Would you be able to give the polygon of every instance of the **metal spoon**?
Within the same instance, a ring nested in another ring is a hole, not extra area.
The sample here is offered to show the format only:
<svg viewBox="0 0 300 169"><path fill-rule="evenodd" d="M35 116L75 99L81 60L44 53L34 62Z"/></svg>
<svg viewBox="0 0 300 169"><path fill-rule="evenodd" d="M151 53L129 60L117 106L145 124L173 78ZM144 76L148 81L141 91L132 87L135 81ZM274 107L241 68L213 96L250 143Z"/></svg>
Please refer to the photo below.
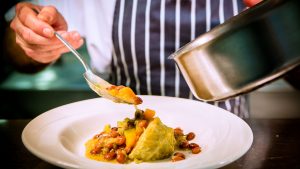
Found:
<svg viewBox="0 0 300 169"><path fill-rule="evenodd" d="M73 46L66 41L61 35L56 32L54 32L55 36L73 53L82 64L85 70L85 72L83 75L87 82L90 88L100 96L101 96L104 98L106 98L115 102L118 103L136 104L135 102L131 102L127 100L124 100L120 98L116 97L112 95L108 92L108 88L109 88L115 85L113 85L93 73L88 65L84 60L82 56L75 50ZM37 14L41 13L40 12L39 9L32 8L33 11Z"/></svg>
<svg viewBox="0 0 300 169"><path fill-rule="evenodd" d="M72 45L67 42L61 35L56 32L55 31L55 35L79 60L83 66L85 70L85 72L83 75L87 82L90 88L100 96L101 96L108 99L118 103L122 103L133 104L133 103L121 99L111 95L108 91L107 89L111 87L112 86L114 86L100 77L94 74L88 65L84 60L82 56L72 47Z"/></svg>

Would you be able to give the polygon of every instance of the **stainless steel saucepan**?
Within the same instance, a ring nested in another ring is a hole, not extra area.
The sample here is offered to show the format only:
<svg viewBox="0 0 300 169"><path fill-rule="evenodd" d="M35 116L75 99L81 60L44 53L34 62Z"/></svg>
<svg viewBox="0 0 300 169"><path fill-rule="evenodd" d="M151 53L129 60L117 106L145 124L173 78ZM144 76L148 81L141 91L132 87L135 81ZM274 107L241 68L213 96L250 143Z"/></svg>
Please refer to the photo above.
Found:
<svg viewBox="0 0 300 169"><path fill-rule="evenodd" d="M184 46L170 56L176 63L195 97L201 100L210 101L217 101L221 100L252 91L280 77L300 64L300 0L265 0L257 5L244 11L238 15L233 17L227 21L208 32L198 37L193 41Z"/></svg>

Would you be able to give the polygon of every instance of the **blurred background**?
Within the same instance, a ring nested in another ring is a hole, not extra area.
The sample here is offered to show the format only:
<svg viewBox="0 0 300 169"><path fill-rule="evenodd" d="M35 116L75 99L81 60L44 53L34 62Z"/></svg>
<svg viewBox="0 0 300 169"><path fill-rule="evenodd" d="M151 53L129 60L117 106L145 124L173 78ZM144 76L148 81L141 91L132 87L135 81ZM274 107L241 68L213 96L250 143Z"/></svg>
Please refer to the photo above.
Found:
<svg viewBox="0 0 300 169"><path fill-rule="evenodd" d="M81 75L84 71L77 59L69 53L65 55L53 65L49 66L41 72L33 74L27 74L16 71L10 63L4 51L4 45L3 38L5 31L9 24L5 21L11 16L7 13L18 1L16 0L12 0L8 1L1 1L0 8L1 21L0 25L1 37L0 80L0 94L1 98L0 115L0 119L8 119L33 118L42 113L50 109L73 102L97 97L97 95L89 89L84 79ZM249 94L251 117L256 118L300 118L300 91L294 88L282 78ZM85 46L79 48L79 52L88 60L89 56ZM22 113L18 111L22 109Z"/></svg>
<svg viewBox="0 0 300 169"><path fill-rule="evenodd" d="M5 52L3 38L4 38L5 30L10 25L6 21L10 16L9 10L13 11L12 7L19 1L15 0L8 1L1 1L0 9L1 21L0 27L1 36L0 80L0 93L1 99L0 114L0 118L3 119L32 118L52 108L69 103L85 99L94 98L98 96L89 89L82 75L84 70L77 59L70 53L66 54L54 64L48 67L42 71L34 74L21 73L14 69ZM86 47L84 45L78 50L87 60L89 59ZM21 112L18 110L24 110Z"/></svg>

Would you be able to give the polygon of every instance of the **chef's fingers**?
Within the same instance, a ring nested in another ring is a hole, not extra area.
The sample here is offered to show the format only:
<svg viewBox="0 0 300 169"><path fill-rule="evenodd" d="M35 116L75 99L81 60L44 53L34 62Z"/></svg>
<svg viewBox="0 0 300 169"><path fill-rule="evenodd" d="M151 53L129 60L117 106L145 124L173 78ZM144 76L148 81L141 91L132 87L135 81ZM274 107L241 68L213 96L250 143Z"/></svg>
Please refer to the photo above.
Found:
<svg viewBox="0 0 300 169"><path fill-rule="evenodd" d="M56 60L64 53L69 52L69 48L68 50L65 46L61 47L60 47L54 50L47 51L43 52L39 52L26 47L23 47L26 54L27 55L34 60L39 62L42 63L48 63L52 62ZM83 43L83 39L81 39L75 44L73 44L74 48L79 48Z"/></svg>
<svg viewBox="0 0 300 169"><path fill-rule="evenodd" d="M26 27L16 18L11 23L11 27L25 42L29 44L42 45L52 45L61 44L61 41L55 37L51 38L46 38L35 33L35 32L30 29ZM71 33L64 31L58 31L58 33L62 34L62 36L72 43L72 41L75 41L81 39L81 37L79 33L77 32L71 32Z"/></svg>
<svg viewBox="0 0 300 169"><path fill-rule="evenodd" d="M41 36L48 38L50 38L54 37L54 28L49 24L44 21L43 21L37 17L38 14L32 8L28 6L24 6L20 8L18 13L16 13L16 16L23 25L31 30L37 34L38 34Z"/></svg>
<svg viewBox="0 0 300 169"><path fill-rule="evenodd" d="M16 41L20 46L22 43L22 47L24 47L29 48L38 52L43 52L53 50L57 50L55 49L63 47L65 46L61 41L57 40L53 42L49 42L48 44L30 44L25 41L19 36L18 35ZM61 31L63 32L59 32L60 35L72 45L74 45L78 44L81 39L82 39L78 32L75 31L71 32L67 32Z"/></svg>
<svg viewBox="0 0 300 169"><path fill-rule="evenodd" d="M58 54L51 52L38 52L34 50L33 50L30 48L28 48L22 44L20 44L20 45L24 51L27 56L32 59L40 63L50 63L58 59L61 55L62 54Z"/></svg>
<svg viewBox="0 0 300 169"><path fill-rule="evenodd" d="M56 31L61 30L62 30L66 31L68 27L66 22L64 18L57 10L54 6L47 6L43 7L37 16L39 19L51 25Z"/></svg>
<svg viewBox="0 0 300 169"><path fill-rule="evenodd" d="M17 34L23 38L27 43L32 44L49 44L50 42L57 41L58 43L58 40L54 38L56 37L51 38L47 38L40 35L35 32L22 24L18 18L16 18L11 22L10 26L15 32Z"/></svg>

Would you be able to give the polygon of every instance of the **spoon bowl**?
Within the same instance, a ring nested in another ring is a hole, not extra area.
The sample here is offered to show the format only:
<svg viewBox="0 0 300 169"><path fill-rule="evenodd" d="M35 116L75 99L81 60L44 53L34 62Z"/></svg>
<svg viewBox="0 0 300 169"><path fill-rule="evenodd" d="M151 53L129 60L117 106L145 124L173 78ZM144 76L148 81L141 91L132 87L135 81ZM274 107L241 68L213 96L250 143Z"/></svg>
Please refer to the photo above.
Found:
<svg viewBox="0 0 300 169"><path fill-rule="evenodd" d="M72 47L72 45L67 42L61 35L56 32L55 31L55 36L73 53L82 64L83 65L85 69L85 73L83 75L91 89L100 96L107 99L111 100L114 102L119 103L134 104L136 105L142 103L142 100L133 93L131 89L130 88L130 92L126 92L124 95L122 92L121 98L118 94L112 94L120 91L118 90L113 90L115 91L109 90L117 86L111 84L105 80L93 73L88 65L84 60L82 56Z"/></svg>

